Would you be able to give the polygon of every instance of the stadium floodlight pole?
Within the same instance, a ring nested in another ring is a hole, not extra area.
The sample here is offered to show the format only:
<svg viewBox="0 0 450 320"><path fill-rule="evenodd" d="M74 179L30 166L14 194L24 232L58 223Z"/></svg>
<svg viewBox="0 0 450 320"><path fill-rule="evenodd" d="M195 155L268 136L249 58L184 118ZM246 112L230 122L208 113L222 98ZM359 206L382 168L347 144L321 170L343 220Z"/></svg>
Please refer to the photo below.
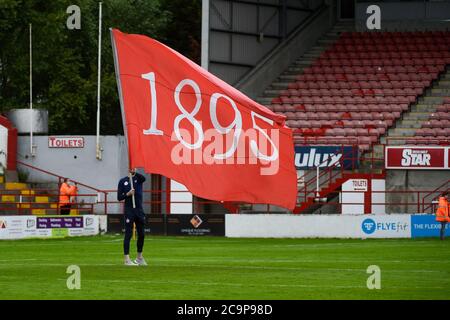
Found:
<svg viewBox="0 0 450 320"><path fill-rule="evenodd" d="M98 42L98 75L97 84L98 88L97 93L97 113L96 136L96 157L98 160L102 160L100 141L100 95L101 87L100 89L101 81L101 46L102 24L102 2L99 2L99 19Z"/></svg>
<svg viewBox="0 0 450 320"><path fill-rule="evenodd" d="M30 97L29 95L30 100L29 104L30 114L30 154L33 158L34 154L33 143L33 114L32 85L32 25L30 22L29 27L29 60L30 58L29 65L29 91Z"/></svg>
<svg viewBox="0 0 450 320"><path fill-rule="evenodd" d="M208 70L209 66L208 67L209 55L209 17L210 5L209 0L202 0L202 11L201 34L201 67L202 67L206 70Z"/></svg>
<svg viewBox="0 0 450 320"><path fill-rule="evenodd" d="M109 27L112 46L114 63L115 69L116 80L118 91L122 117L125 142L127 152L128 166L126 167L130 168L129 159L128 137L126 123L124 108L123 98L120 79L120 73L119 62L117 56L117 49L115 45L115 41L113 33L111 28ZM129 176L130 184L132 189L134 188L132 178L129 172ZM135 195L132 195L133 208L135 208Z"/></svg>

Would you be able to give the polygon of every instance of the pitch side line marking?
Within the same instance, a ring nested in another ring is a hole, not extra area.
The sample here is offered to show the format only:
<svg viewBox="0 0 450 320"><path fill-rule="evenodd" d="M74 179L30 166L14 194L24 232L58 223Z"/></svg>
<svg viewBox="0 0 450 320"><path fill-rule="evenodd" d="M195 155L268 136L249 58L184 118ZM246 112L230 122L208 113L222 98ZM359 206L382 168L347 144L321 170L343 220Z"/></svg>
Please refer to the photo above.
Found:
<svg viewBox="0 0 450 320"><path fill-rule="evenodd" d="M314 288L358 288L367 289L367 286L351 286L329 285L312 285L290 284L251 284L253 285L237 283L221 282L195 282L191 281L187 282L179 281L165 281L143 280L111 280L107 279L99 280L89 280L89 279L84 282L98 282L121 283L136 283L143 284L141 283L154 284L166 284L187 285L191 286L193 285L216 286L223 286L246 287L291 287ZM401 287L389 286L388 290L389 289L447 289L447 287ZM62 281L66 281L66 279L57 279Z"/></svg>
<svg viewBox="0 0 450 320"><path fill-rule="evenodd" d="M302 268L288 267L276 267L254 266L231 266L209 265L188 264L178 265L170 265L158 264L152 266L156 267L163 268L172 267L186 267L207 268L211 268L218 269L216 268L239 269L244 269L275 270L282 270L305 271L339 271L358 272L365 273L365 269L361 269L335 268L321 268L319 269L311 267ZM67 266L67 263L58 263L50 264L52 263L32 264L19 264L0 264L0 268L2 267L19 266L32 267L63 266ZM448 271L440 270L384 270L385 273L404 273L405 271L409 272L418 273L448 273ZM115 263L93 264L77 264L80 266L90 267L101 266L112 266L121 267L124 265Z"/></svg>

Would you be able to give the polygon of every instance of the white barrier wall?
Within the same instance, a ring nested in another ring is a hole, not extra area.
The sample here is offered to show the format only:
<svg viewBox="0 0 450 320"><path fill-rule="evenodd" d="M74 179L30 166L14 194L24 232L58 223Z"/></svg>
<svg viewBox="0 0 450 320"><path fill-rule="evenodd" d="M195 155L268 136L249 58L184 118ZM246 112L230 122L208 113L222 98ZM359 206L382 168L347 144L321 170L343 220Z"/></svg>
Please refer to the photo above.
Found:
<svg viewBox="0 0 450 320"><path fill-rule="evenodd" d="M370 207L370 213L379 214L383 214L386 212L385 203L385 179L350 179L342 185L340 196L340 202L342 205L342 214L360 214L365 212L365 201L371 201ZM370 200L365 197L365 193L370 192Z"/></svg>
<svg viewBox="0 0 450 320"><path fill-rule="evenodd" d="M174 180L170 180L170 211L171 214L193 214L193 196L183 184L181 184Z"/></svg>
<svg viewBox="0 0 450 320"><path fill-rule="evenodd" d="M342 191L340 194L340 201L342 204L342 214L359 214L364 213L364 194L367 190L369 181L366 179L350 179L342 184Z"/></svg>
<svg viewBox="0 0 450 320"><path fill-rule="evenodd" d="M371 213L376 214L382 214L386 213L386 192L385 194L386 186L386 180L382 179L372 179L372 209Z"/></svg>
<svg viewBox="0 0 450 320"><path fill-rule="evenodd" d="M384 238L411 238L411 216L407 214L383 215L283 215L258 214L227 214L225 221L225 236L230 237L282 238Z"/></svg>

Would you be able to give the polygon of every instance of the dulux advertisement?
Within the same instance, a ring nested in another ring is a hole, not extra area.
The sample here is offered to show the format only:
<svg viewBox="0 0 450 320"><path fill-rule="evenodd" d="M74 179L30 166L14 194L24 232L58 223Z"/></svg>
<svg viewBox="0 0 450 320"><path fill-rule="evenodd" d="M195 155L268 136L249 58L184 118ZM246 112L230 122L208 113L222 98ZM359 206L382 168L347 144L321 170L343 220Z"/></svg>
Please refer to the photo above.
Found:
<svg viewBox="0 0 450 320"><path fill-rule="evenodd" d="M345 169L352 169L358 167L358 148L351 146L295 146L295 165L298 170L304 170L319 167L330 167L336 165L339 169L343 163Z"/></svg>

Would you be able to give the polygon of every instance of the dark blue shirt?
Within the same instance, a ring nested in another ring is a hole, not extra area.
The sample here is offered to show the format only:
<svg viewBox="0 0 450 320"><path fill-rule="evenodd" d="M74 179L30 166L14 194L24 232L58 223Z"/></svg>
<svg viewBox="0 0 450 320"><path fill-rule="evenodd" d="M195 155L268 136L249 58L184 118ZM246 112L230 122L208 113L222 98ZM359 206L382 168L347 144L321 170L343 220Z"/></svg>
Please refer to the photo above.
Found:
<svg viewBox="0 0 450 320"><path fill-rule="evenodd" d="M117 197L118 201L125 200L125 208L133 208L132 197L125 195L131 190L131 186L130 181L128 175L119 181L118 186ZM133 186L135 190L135 200L136 208L142 210L143 184L147 180L142 174L137 173L132 177L133 181Z"/></svg>

